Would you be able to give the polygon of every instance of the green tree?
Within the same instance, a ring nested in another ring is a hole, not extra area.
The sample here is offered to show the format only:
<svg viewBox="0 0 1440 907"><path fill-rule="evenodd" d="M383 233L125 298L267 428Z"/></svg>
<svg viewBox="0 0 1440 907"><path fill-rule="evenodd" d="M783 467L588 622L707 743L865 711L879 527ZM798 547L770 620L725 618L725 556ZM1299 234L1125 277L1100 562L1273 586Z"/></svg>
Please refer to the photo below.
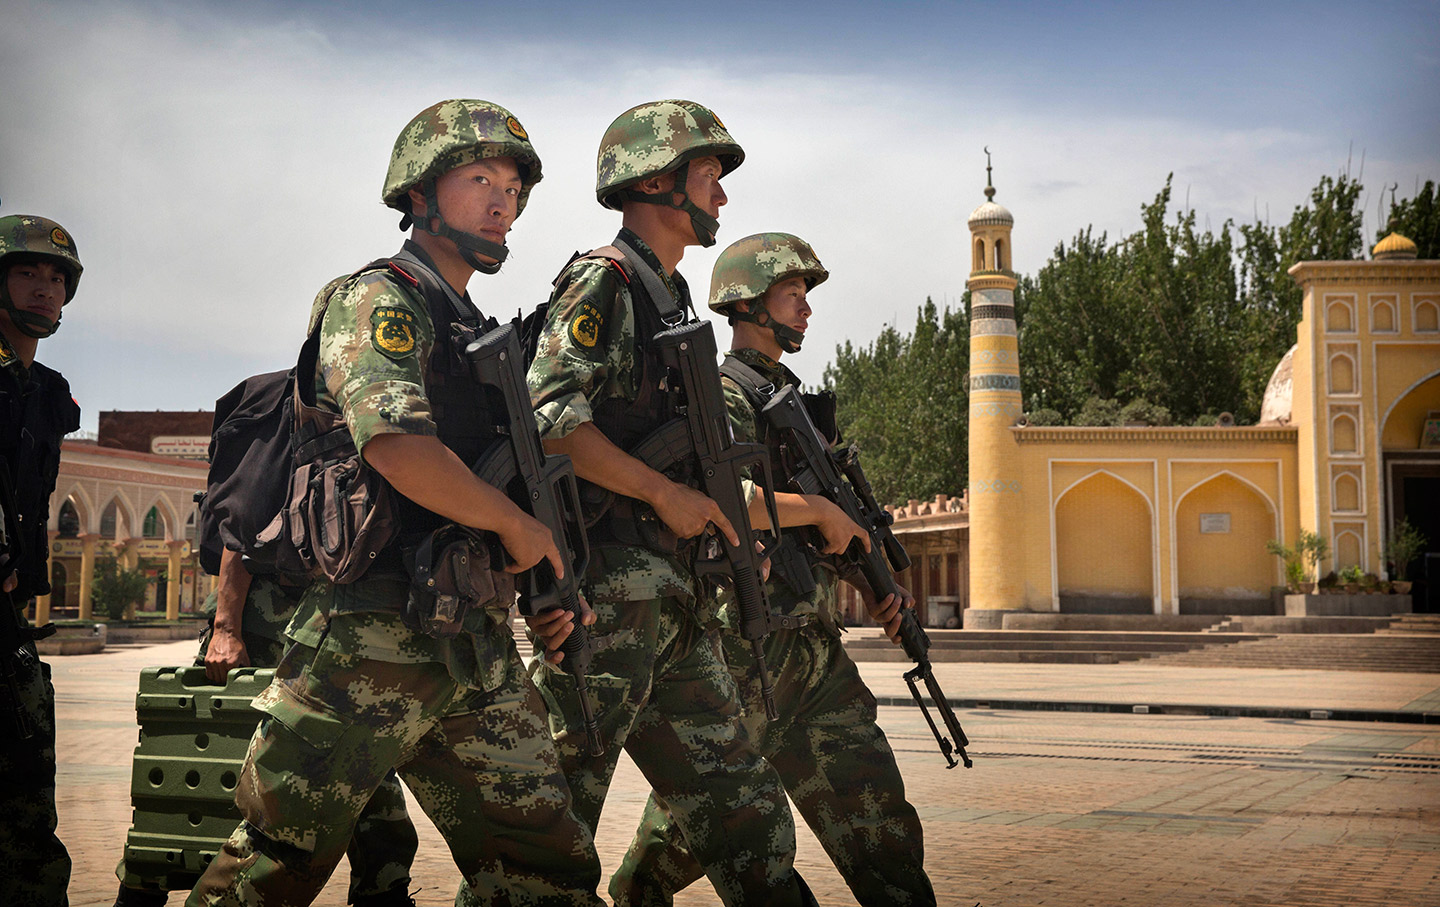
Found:
<svg viewBox="0 0 1440 907"><path fill-rule="evenodd" d="M965 309L940 311L929 298L918 310L914 331L904 335L889 325L871 345L857 350L849 341L837 348L835 361L825 370L823 384L838 395L838 422L845 438L859 443L863 463L879 500L889 502L959 493L965 486L968 442L968 411L969 329Z"/></svg>
<svg viewBox="0 0 1440 907"><path fill-rule="evenodd" d="M1377 242L1391 232L1397 232L1416 243L1418 259L1440 259L1440 206L1437 202L1436 183L1429 179L1413 198L1392 203L1386 223L1376 234L1375 238Z"/></svg>
<svg viewBox="0 0 1440 907"><path fill-rule="evenodd" d="M111 619L121 619L128 608L143 601L150 581L143 571L121 568L114 559L103 559L95 565L92 598L95 605Z"/></svg>
<svg viewBox="0 0 1440 907"><path fill-rule="evenodd" d="M1233 411L1241 425L1258 420L1263 394L1275 365L1296 340L1296 328L1301 317L1302 293L1287 271L1298 262L1309 260L1343 260L1359 258L1364 250L1362 213L1358 206L1363 186L1346 173L1335 177L1323 176L1311 192L1309 204L1296 207L1289 221L1280 228L1261 222L1238 227L1244 240L1238 255L1238 298L1242 320L1237 362L1241 393Z"/></svg>

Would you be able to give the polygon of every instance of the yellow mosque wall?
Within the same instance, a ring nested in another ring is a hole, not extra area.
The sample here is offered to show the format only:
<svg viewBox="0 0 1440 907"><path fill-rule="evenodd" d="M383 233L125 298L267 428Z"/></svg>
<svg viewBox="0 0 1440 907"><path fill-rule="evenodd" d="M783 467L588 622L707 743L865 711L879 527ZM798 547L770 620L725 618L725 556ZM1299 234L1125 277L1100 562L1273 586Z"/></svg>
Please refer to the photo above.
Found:
<svg viewBox="0 0 1440 907"><path fill-rule="evenodd" d="M1297 477L1295 430L1289 427L1169 428L1044 428L1016 426L1008 430L1028 503L1007 538L1024 546L1024 599L1013 606L1027 610L1173 614L1269 610L1271 587L1283 581L1278 559L1263 552L1268 539L1292 540L1300 528L1293 489Z"/></svg>
<svg viewBox="0 0 1440 907"><path fill-rule="evenodd" d="M1408 260L1302 262L1290 270L1304 292L1304 317L1298 329L1292 420L1298 427L1302 482L1299 487L1301 522L1331 540L1331 555L1321 563L1321 572L1359 565L1363 571L1385 575L1384 545L1396 516L1389 470L1406 461L1414 468L1440 470L1440 452L1421 451L1421 433L1427 413L1440 410L1440 261Z"/></svg>

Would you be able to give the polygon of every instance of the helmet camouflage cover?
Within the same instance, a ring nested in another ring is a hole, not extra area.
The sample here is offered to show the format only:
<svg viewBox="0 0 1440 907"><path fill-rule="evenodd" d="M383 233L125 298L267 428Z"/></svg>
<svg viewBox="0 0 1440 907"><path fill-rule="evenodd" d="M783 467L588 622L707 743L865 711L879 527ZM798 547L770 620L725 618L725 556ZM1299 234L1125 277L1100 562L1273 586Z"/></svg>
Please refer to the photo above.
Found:
<svg viewBox="0 0 1440 907"><path fill-rule="evenodd" d="M66 282L66 302L73 298L83 268L72 236L56 222L42 217L26 215L10 215L0 218L0 273L10 266L12 257L26 256L32 259L48 259L64 268L69 276Z"/></svg>
<svg viewBox="0 0 1440 907"><path fill-rule="evenodd" d="M771 232L751 235L734 242L719 255L714 266L709 301L709 309L726 315L736 302L759 300L776 282L798 276L805 279L807 289L811 289L828 278L828 273L810 246L798 237L787 233Z"/></svg>
<svg viewBox="0 0 1440 907"><path fill-rule="evenodd" d="M619 210L622 196L619 191L644 178L665 173L693 159L713 155L721 159L722 176L737 168L744 160L744 152L717 116L709 109L692 101L671 99L639 105L620 115L606 130L597 155L597 200L606 207Z"/></svg>
<svg viewBox="0 0 1440 907"><path fill-rule="evenodd" d="M524 129L514 115L499 105L483 100L453 99L434 104L413 118L396 139L382 193L384 204L408 214L412 208L404 198L408 190L457 167L485 158L513 157L521 168L522 185L517 202L517 215L524 210L531 188L542 179L541 162Z"/></svg>

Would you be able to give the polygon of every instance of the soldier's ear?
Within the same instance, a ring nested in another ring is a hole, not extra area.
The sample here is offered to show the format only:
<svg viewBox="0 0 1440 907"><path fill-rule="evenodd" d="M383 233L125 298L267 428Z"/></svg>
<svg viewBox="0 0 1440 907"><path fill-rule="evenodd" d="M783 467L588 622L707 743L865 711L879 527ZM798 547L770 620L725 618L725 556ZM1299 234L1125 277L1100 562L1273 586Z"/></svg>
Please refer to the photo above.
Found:
<svg viewBox="0 0 1440 907"><path fill-rule="evenodd" d="M658 194L665 191L674 185L675 175L673 171L668 173L646 177L633 184L630 188L645 194Z"/></svg>
<svg viewBox="0 0 1440 907"><path fill-rule="evenodd" d="M426 210L426 203L424 193L417 187L413 187L408 190L408 197L411 203L411 212L413 216L418 217L423 216Z"/></svg>

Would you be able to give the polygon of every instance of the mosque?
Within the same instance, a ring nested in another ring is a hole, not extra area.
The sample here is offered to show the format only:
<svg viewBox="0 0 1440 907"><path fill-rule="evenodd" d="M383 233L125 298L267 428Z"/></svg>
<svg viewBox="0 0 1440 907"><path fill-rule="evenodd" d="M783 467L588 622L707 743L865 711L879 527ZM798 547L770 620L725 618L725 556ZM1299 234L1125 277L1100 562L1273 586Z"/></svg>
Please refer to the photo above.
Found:
<svg viewBox="0 0 1440 907"><path fill-rule="evenodd" d="M1265 395L1260 425L1240 426L1223 416L1216 427L1039 427L1026 425L1022 404L1011 254L1012 215L986 186L986 200L971 213L968 544L964 628L1004 628L1006 615L1028 612L1099 614L1284 614L1288 605L1273 592L1284 583L1282 561L1265 550L1269 539L1291 545L1303 528L1327 538L1331 554L1320 563L1319 574L1352 566L1386 579L1385 542L1403 517L1427 535L1429 554L1421 556L1414 600L1418 609L1433 609L1440 572L1440 482L1440 260L1417 260L1416 244L1393 232L1374 247L1371 260L1302 262L1289 270L1304 292L1296 344L1277 366ZM1403 595L1377 597L1372 606L1411 610Z"/></svg>

